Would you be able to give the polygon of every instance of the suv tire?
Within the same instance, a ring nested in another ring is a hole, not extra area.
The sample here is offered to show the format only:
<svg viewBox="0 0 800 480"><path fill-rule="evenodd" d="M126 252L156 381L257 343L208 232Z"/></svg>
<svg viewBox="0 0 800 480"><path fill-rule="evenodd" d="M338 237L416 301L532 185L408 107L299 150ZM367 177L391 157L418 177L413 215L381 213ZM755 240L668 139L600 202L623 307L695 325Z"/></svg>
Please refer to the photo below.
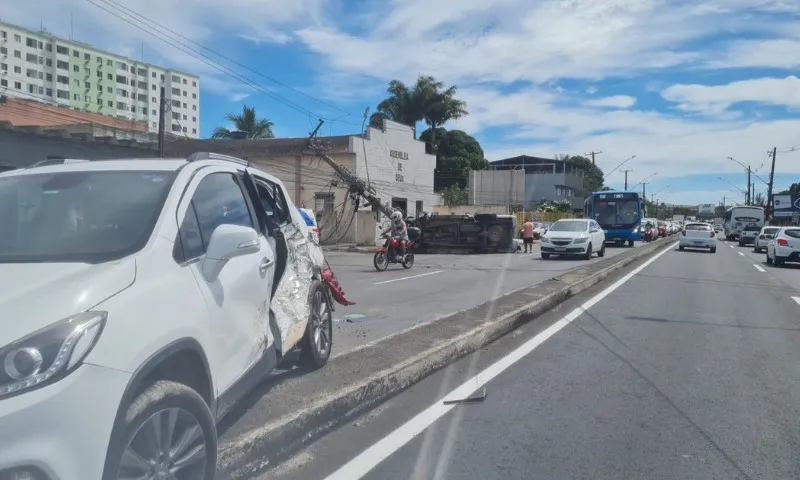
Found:
<svg viewBox="0 0 800 480"><path fill-rule="evenodd" d="M302 341L300 363L304 367L313 369L320 368L326 364L331 354L333 340L332 317L332 309L330 303L330 297L326 288L320 281L314 279L309 296L310 311L305 334Z"/></svg>
<svg viewBox="0 0 800 480"><path fill-rule="evenodd" d="M124 418L115 426L105 463L103 480L117 480L121 469L135 462L123 461L126 450L130 447L142 458L149 461L158 455L158 446L146 441L149 437L146 428L154 429L157 421L160 427L162 443L165 439L169 442L166 450L167 458L161 458L156 468L169 472L169 468L176 468L176 464L191 458L196 459L180 468L178 478L188 478L199 480L214 480L217 459L217 434L214 419L206 402L196 391L181 383L159 380L139 394L127 408ZM133 471L147 472L143 465L141 470L134 467ZM169 459L170 450L178 452Z"/></svg>

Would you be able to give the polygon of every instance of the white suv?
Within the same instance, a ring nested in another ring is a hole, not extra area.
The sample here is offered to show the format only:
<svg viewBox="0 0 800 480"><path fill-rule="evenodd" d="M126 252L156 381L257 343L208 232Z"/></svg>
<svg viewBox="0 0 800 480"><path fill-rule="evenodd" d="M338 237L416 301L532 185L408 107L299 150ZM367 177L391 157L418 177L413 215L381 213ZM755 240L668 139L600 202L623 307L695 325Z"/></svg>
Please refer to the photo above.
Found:
<svg viewBox="0 0 800 480"><path fill-rule="evenodd" d="M280 181L238 159L212 154L196 154L181 160L122 160L69 163L15 170L0 174L0 474L1 479L74 480L138 478L213 479L217 450L216 422L293 348L300 345L303 362L314 368L325 364L331 352L333 296L340 300L333 274L324 268L324 257Z"/></svg>

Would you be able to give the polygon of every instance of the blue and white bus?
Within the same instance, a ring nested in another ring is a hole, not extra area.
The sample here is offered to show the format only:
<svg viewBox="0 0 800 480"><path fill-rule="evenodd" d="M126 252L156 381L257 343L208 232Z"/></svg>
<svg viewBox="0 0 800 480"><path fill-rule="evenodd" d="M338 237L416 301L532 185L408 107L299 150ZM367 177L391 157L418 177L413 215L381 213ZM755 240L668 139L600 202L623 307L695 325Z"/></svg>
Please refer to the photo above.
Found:
<svg viewBox="0 0 800 480"><path fill-rule="evenodd" d="M613 242L620 245L627 241L629 246L633 246L635 241L642 241L641 222L644 212L644 206L638 192L622 191L605 191L601 192L593 192L585 201L585 212L586 218L595 219L605 232L606 242Z"/></svg>
<svg viewBox="0 0 800 480"><path fill-rule="evenodd" d="M760 227L764 226L765 217L764 208L756 206L735 206L728 209L725 214L723 226L724 233L727 240L738 240L743 229L748 226Z"/></svg>

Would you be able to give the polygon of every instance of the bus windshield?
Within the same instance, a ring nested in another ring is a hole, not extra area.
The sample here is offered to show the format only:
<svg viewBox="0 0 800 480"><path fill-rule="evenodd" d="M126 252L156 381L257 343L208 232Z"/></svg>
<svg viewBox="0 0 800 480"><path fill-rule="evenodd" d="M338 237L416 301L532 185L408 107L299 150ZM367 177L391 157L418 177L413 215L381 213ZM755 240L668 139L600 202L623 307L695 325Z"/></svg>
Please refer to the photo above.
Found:
<svg viewBox="0 0 800 480"><path fill-rule="evenodd" d="M595 203L596 221L603 227L610 226L617 228L631 228L639 222L639 203L638 198L608 199L602 199L598 198Z"/></svg>

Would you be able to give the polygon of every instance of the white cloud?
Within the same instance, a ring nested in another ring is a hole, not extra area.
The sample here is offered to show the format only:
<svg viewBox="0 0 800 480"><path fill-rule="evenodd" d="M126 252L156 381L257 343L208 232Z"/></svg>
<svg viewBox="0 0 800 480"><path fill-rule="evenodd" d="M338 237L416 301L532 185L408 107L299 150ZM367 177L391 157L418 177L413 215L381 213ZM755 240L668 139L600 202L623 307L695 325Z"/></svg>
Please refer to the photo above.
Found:
<svg viewBox="0 0 800 480"><path fill-rule="evenodd" d="M232 94L229 96L229 100L234 103L237 103L242 101L250 96L250 94L246 93L234 93L236 94Z"/></svg>
<svg viewBox="0 0 800 480"><path fill-rule="evenodd" d="M755 102L771 105L794 107L800 106L800 78L792 75L782 79L778 78L763 78L739 81L723 85L708 86L704 85L673 85L666 89L662 93L663 98L671 102L677 103L680 110L718 113L736 104L746 102Z"/></svg>
<svg viewBox="0 0 800 480"><path fill-rule="evenodd" d="M620 109L626 109L632 107L637 101L635 97L624 95L615 96L593 99L585 101L584 104L588 106L599 107L604 107Z"/></svg>
<svg viewBox="0 0 800 480"><path fill-rule="evenodd" d="M172 34L168 30L174 31L192 41L215 48L233 31L240 36L259 41L286 41L292 28L320 19L326 0L296 0L289 2L277 0L224 0L167 1L159 0L131 0L123 3L118 0L27 0L23 2L3 2L3 21L38 30L40 22L49 32L69 39L71 29L75 40L122 53L140 61L144 50L144 60L202 76L202 86L211 92L227 95L248 91L238 80L229 77L197 58L202 54L212 58L212 63L223 61L201 47ZM179 42L186 43L189 47L177 48ZM164 27L153 25L147 20L154 20ZM158 38L167 38L167 43Z"/></svg>

